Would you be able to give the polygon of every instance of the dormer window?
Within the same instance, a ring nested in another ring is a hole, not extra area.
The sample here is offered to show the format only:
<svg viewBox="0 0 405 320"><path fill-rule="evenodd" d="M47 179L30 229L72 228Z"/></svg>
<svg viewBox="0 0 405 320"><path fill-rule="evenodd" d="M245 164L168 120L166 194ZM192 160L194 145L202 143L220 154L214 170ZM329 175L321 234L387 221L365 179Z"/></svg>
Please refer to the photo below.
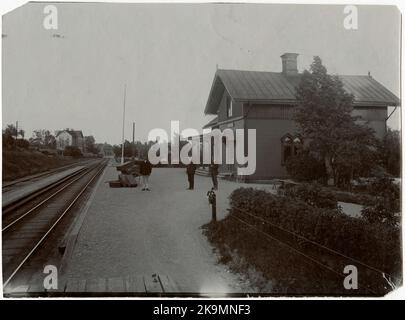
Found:
<svg viewBox="0 0 405 320"><path fill-rule="evenodd" d="M228 118L232 117L232 115L233 109L232 111L233 106L232 103L232 99L229 97L228 96L226 102L227 112L227 116Z"/></svg>

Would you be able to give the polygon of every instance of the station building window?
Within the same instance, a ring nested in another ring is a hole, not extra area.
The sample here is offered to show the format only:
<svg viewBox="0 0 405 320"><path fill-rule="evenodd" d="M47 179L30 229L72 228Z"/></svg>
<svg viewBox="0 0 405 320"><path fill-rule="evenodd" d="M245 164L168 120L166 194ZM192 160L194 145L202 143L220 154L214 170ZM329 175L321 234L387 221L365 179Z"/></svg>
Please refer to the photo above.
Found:
<svg viewBox="0 0 405 320"><path fill-rule="evenodd" d="M226 104L227 116L228 118L232 117L233 110L232 99L228 96L226 100Z"/></svg>

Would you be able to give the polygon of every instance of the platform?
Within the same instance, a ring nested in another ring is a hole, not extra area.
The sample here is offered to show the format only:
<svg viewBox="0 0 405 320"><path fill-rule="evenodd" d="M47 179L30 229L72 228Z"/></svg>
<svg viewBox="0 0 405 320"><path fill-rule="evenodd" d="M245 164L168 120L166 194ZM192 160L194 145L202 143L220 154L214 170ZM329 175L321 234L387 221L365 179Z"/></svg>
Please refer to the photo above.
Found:
<svg viewBox="0 0 405 320"><path fill-rule="evenodd" d="M116 179L118 174L116 168L109 166L105 171L91 200L80 228L76 228L77 236L65 262L66 268L62 274L67 284L72 281L83 283L95 278L102 279L125 279L129 277L143 277L148 280L153 274L168 276L179 292L221 294L232 293L241 293L249 291L247 284L223 265L217 263L218 258L202 232L201 226L211 221L211 211L206 195L212 186L211 178L195 176L195 190L187 190L188 184L185 169L173 168L154 168L150 177L150 191L142 191L140 187L134 188L110 188L107 182ZM227 213L229 193L242 185L227 181L220 181L217 196L218 219L224 218Z"/></svg>

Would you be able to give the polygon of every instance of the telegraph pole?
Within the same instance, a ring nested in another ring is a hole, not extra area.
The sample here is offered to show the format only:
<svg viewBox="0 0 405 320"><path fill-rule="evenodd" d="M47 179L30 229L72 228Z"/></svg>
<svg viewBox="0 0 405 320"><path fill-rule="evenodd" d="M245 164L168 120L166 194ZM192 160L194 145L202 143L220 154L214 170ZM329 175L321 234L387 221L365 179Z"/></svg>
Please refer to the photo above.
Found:
<svg viewBox="0 0 405 320"><path fill-rule="evenodd" d="M123 110L123 115L122 132L122 151L121 164L124 164L124 151L125 133L125 107L126 101L126 85L125 83L124 89L124 93Z"/></svg>
<svg viewBox="0 0 405 320"><path fill-rule="evenodd" d="M133 128L132 135L132 157L134 160L135 156L135 122L133 122L133 126L132 130Z"/></svg>

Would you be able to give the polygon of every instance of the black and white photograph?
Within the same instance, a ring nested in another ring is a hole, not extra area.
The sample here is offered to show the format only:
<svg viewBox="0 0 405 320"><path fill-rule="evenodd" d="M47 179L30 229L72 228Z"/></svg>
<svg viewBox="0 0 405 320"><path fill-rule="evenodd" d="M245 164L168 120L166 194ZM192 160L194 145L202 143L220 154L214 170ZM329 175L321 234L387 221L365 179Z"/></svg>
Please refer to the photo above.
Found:
<svg viewBox="0 0 405 320"><path fill-rule="evenodd" d="M134 298L138 299L243 298L238 305L210 306L209 314L248 315L251 311L245 298L387 298L403 289L401 80L401 10L394 4L331 4L228 2L150 3L108 2L25 2L2 11L1 75L2 83L2 160L1 269L3 298ZM152 315L190 316L200 310L166 309L157 303Z"/></svg>

